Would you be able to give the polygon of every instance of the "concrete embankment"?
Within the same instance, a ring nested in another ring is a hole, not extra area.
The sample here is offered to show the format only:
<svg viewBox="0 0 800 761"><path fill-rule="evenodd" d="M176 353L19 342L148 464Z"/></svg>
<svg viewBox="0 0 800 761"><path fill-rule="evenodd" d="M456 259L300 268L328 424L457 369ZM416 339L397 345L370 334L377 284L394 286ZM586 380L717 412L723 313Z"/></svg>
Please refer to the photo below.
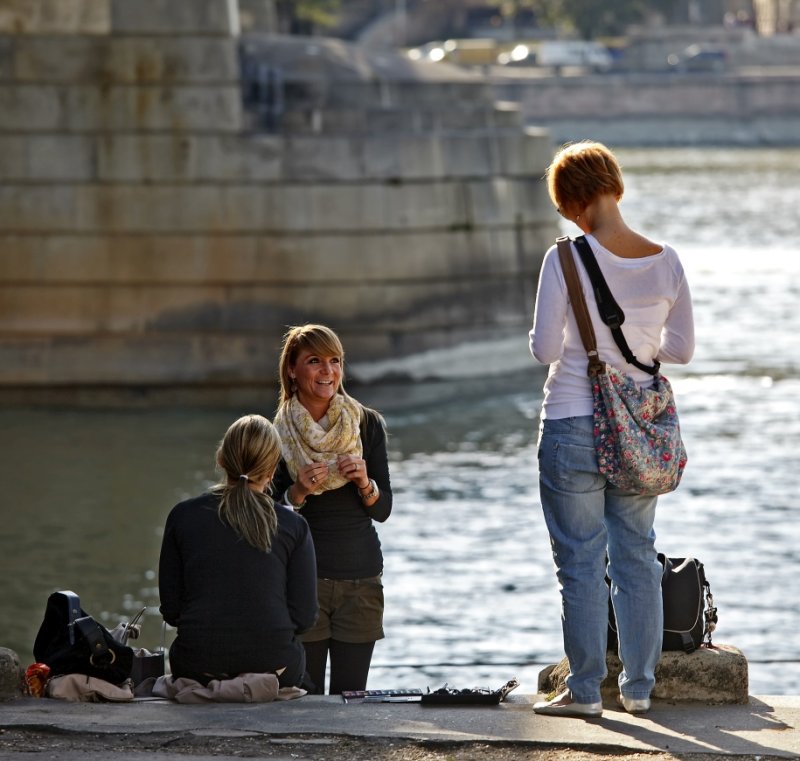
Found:
<svg viewBox="0 0 800 761"><path fill-rule="evenodd" d="M800 68L762 67L758 69L735 69L725 72L703 72L619 73L573 76L496 76L492 78L497 98L518 102L525 122L547 128L556 143L588 138L601 140L615 146L680 146L703 145L732 146L800 146Z"/></svg>

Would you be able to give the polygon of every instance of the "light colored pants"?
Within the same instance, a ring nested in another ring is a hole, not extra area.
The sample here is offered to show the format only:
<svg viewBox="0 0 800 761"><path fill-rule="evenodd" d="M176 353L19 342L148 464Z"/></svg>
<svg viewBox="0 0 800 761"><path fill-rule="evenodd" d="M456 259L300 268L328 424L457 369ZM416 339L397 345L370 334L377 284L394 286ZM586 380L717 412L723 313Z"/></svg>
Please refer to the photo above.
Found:
<svg viewBox="0 0 800 761"><path fill-rule="evenodd" d="M661 591L662 567L657 557L653 526L657 499L624 492L614 487L598 472L593 444L593 424L591 416L543 420L538 450L541 503L551 542L562 599L562 625L565 651L570 663L570 673L566 682L576 703L592 703L601 701L600 685L606 674L609 590L605 577L607 571L612 581L610 593L616 617L619 640L619 655L624 667L619 677L620 690L627 697L635 699L648 698L655 683L654 672L661 653L663 622Z"/></svg>

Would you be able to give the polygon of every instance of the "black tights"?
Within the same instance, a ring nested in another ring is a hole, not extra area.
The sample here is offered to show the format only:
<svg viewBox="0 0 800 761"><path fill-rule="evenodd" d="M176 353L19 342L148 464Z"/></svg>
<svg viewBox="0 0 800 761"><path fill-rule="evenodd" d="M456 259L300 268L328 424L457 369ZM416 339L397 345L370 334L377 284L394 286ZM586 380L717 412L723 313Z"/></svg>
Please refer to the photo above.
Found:
<svg viewBox="0 0 800 761"><path fill-rule="evenodd" d="M326 665L329 651L331 664L329 695L340 694L342 691L366 689L367 678L375 642L359 643L348 643L331 639L304 643L307 660L306 668L311 680L316 685L316 694L324 694Z"/></svg>

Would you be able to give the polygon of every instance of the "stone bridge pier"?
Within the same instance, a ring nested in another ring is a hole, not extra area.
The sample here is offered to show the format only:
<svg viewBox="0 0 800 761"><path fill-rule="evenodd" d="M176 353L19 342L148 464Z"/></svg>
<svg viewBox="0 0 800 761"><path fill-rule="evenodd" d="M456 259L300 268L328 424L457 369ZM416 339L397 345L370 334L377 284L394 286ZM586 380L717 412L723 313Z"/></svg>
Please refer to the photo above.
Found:
<svg viewBox="0 0 800 761"><path fill-rule="evenodd" d="M111 389L182 389L192 393L264 388L275 383L279 342L288 325L309 321L328 323L342 335L353 374L367 380L381 373L403 374L403 359L467 344L492 346L501 338L519 334L519 356L497 358L499 363L523 361L541 255L557 231L541 177L551 155L547 133L524 127L515 107L496 103L483 80L441 66L434 71L391 53L369 53L336 40L276 37L254 31L241 34L236 0L59 0L0 0L0 385L4 398L71 398Z"/></svg>

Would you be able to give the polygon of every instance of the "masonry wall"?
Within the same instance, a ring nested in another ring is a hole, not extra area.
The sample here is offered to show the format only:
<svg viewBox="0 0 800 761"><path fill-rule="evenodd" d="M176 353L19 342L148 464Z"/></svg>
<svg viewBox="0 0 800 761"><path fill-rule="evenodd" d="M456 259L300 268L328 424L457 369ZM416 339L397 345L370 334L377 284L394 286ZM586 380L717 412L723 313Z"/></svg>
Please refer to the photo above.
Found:
<svg viewBox="0 0 800 761"><path fill-rule="evenodd" d="M556 226L540 179L551 149L545 132L521 129L518 115L499 112L500 125L487 123L491 103L449 125L443 87L427 100L421 83L394 84L388 101L355 86L351 102L312 117L301 108L287 115L283 131L264 133L242 106L236 6L226 0L178 3L161 0L77 0L0 3L0 387L189 386L267 385L275 380L278 344L287 325L305 321L327 322L343 335L351 360L367 362L475 340L490 340L529 324L540 257ZM373 129L394 108L411 119L388 132ZM374 111L368 131L356 125Z"/></svg>

